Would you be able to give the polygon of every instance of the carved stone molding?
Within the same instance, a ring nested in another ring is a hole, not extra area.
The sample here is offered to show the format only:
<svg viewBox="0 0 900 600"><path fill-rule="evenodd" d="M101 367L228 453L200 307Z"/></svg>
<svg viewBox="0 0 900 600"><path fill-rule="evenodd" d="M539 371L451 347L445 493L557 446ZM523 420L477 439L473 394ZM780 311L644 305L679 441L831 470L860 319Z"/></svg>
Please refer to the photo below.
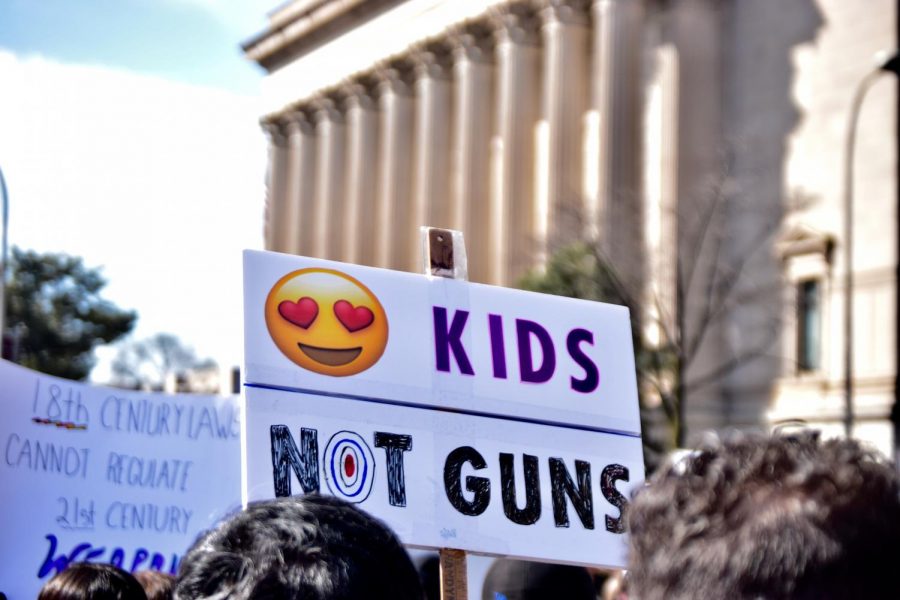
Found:
<svg viewBox="0 0 900 600"><path fill-rule="evenodd" d="M374 82L357 80L349 82L342 87L345 95L345 102L347 110L355 108L371 109L375 107L376 103Z"/></svg>
<svg viewBox="0 0 900 600"><path fill-rule="evenodd" d="M314 120L317 125L321 123L325 120L329 120L333 122L343 122L342 103L342 99L335 96L322 96L314 100L310 103L313 111Z"/></svg>
<svg viewBox="0 0 900 600"><path fill-rule="evenodd" d="M537 45L540 41L540 19L532 6L528 4L508 4L494 8L489 12L486 23L491 27L496 44L513 42L518 44Z"/></svg>
<svg viewBox="0 0 900 600"><path fill-rule="evenodd" d="M452 29L447 36L448 41L451 45L453 56L455 62L466 60L476 62L492 62L494 41L492 28L485 23L478 23L469 23Z"/></svg>
<svg viewBox="0 0 900 600"><path fill-rule="evenodd" d="M590 2L587 0L542 0L536 3L542 22L542 27L559 24L574 25L581 25L585 26L589 25L589 12Z"/></svg>
<svg viewBox="0 0 900 600"><path fill-rule="evenodd" d="M413 65L413 72L416 80L426 77L437 79L450 79L452 69L451 46L439 45L432 43L415 50L410 54L410 59Z"/></svg>
<svg viewBox="0 0 900 600"><path fill-rule="evenodd" d="M390 65L379 66L374 69L373 74L377 81L376 88L376 92L379 97L389 91L398 94L407 96L412 95L412 78L411 65L402 64L388 64Z"/></svg>
<svg viewBox="0 0 900 600"><path fill-rule="evenodd" d="M288 138L300 133L311 133L314 128L312 120L307 112L303 110L295 110L286 114L282 121L282 129Z"/></svg>
<svg viewBox="0 0 900 600"><path fill-rule="evenodd" d="M271 143L275 145L284 145L286 141L286 136L282 122L275 117L268 117L260 120L260 126L270 139Z"/></svg>

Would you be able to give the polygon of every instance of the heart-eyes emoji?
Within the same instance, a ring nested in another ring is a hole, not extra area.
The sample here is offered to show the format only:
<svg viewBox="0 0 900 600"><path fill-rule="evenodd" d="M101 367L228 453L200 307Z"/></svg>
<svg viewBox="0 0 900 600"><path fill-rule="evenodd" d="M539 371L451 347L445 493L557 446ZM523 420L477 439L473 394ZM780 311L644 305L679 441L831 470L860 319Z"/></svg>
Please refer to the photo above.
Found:
<svg viewBox="0 0 900 600"><path fill-rule="evenodd" d="M281 278L270 291L265 304L265 317L268 330L274 342L284 355L299 366L320 374L336 376L354 375L367 369L376 363L384 352L388 337L388 325L385 311L374 294L358 280L338 271L327 269L312 268L295 271Z"/></svg>

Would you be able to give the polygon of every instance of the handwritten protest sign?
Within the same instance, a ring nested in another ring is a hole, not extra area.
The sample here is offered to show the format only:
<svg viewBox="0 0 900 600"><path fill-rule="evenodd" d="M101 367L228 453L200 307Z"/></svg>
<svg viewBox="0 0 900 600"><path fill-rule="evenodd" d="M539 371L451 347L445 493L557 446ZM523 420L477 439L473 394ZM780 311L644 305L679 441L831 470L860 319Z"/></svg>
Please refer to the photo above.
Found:
<svg viewBox="0 0 900 600"><path fill-rule="evenodd" d="M271 253L247 252L245 256L245 333L246 391L244 451L244 492L246 501L313 492L329 493L355 503L391 524L406 544L424 548L454 548L480 553L589 565L624 566L622 512L631 490L644 478L633 354L628 313L625 308L462 282Z"/></svg>
<svg viewBox="0 0 900 600"><path fill-rule="evenodd" d="M0 360L0 507L0 590L11 600L33 599L44 582L72 561L110 562L128 570L155 569L174 573L181 557L199 533L240 505L240 418L238 398L132 392L83 384L44 375Z"/></svg>
<svg viewBox="0 0 900 600"><path fill-rule="evenodd" d="M388 523L406 544L422 548L450 547L481 553L593 565L624 565L621 511L634 484L643 478L641 444L638 438L451 413L258 388L248 389L248 500L255 500L316 491L331 494L355 503Z"/></svg>

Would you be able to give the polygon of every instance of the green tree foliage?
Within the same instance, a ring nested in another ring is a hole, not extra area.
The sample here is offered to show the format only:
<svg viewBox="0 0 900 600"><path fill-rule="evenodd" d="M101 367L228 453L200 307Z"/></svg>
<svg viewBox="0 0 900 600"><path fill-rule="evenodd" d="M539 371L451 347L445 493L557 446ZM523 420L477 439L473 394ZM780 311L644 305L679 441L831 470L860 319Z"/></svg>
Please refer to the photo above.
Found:
<svg viewBox="0 0 900 600"><path fill-rule="evenodd" d="M534 271L525 275L519 283L520 288L531 291L628 306L630 313L641 409L645 463L651 472L667 452L673 448L673 415L661 414L665 406L649 406L647 399L648 391L657 389L660 381L671 377L676 368L676 357L668 347L648 348L643 342L640 319L642 311L635 298L629 292L613 270L590 244L578 242L562 248L552 255L544 271Z"/></svg>
<svg viewBox="0 0 900 600"><path fill-rule="evenodd" d="M86 267L80 257L51 253L45 254L12 248L11 279L6 289L7 307L7 331L18 338L16 363L49 374L76 380L85 380L95 363L94 350L97 346L113 342L131 331L137 318L136 312L121 309L99 295L107 282L98 269Z"/></svg>

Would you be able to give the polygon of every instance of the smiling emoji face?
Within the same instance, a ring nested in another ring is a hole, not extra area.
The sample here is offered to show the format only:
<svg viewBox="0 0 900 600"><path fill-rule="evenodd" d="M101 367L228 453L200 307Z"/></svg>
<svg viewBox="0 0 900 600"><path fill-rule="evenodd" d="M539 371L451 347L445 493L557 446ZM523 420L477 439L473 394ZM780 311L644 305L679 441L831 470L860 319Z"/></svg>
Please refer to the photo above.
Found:
<svg viewBox="0 0 900 600"><path fill-rule="evenodd" d="M375 295L357 280L343 273L328 269L311 268L295 271L281 278L271 289L265 304L265 317L268 330L273 340L284 355L299 366L317 373L335 376L347 376L362 372L377 362L383 353L388 339L388 325L385 312Z"/></svg>

